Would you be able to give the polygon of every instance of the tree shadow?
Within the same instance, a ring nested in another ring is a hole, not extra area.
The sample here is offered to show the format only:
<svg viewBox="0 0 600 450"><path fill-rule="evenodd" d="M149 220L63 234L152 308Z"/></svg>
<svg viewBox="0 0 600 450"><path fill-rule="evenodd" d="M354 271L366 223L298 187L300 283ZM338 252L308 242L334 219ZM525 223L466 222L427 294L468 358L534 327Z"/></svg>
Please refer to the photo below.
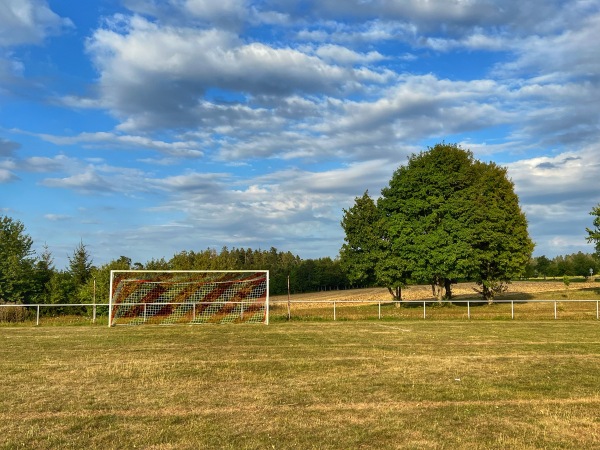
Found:
<svg viewBox="0 0 600 450"><path fill-rule="evenodd" d="M494 297L491 302L481 297L480 295L476 297L470 294L457 295L449 302L456 306L468 307L475 306L483 306L495 303L504 303L508 302L521 303L527 303L528 300L532 300L536 297L534 295L526 292L513 292L509 293L500 294Z"/></svg>
<svg viewBox="0 0 600 450"><path fill-rule="evenodd" d="M587 292L590 292L596 295L600 296L600 286L597 287L581 288L579 290Z"/></svg>

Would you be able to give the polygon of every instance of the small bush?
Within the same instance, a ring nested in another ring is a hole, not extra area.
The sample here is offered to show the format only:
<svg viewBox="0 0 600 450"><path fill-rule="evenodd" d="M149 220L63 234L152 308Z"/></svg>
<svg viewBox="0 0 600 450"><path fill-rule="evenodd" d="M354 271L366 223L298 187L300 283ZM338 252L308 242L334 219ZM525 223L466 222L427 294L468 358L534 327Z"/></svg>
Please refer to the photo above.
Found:
<svg viewBox="0 0 600 450"><path fill-rule="evenodd" d="M21 305L15 305L7 304L10 306L4 306L4 303L0 303L0 322L23 322L27 319L29 314L27 308Z"/></svg>

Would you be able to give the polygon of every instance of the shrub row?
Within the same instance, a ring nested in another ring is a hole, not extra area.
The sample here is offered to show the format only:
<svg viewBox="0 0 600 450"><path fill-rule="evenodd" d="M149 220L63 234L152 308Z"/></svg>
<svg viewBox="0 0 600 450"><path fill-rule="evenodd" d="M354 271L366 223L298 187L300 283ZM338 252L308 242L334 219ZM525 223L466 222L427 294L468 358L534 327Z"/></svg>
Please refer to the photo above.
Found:
<svg viewBox="0 0 600 450"><path fill-rule="evenodd" d="M5 306L5 303L0 303L0 322L23 322L29 317L29 313L26 307L18 305L13 305Z"/></svg>

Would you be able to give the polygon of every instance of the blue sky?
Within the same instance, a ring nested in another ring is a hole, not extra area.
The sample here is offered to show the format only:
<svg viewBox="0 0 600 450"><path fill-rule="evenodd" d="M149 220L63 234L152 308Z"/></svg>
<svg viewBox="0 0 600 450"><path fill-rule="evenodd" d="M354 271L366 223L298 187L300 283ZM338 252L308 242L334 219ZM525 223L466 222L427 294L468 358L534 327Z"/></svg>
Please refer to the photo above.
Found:
<svg viewBox="0 0 600 450"><path fill-rule="evenodd" d="M23 222L39 253L45 242L61 269L81 240L99 265L123 255L143 263L153 258L169 258L179 251L244 247L289 251L304 258L336 257L343 242L342 215L367 188L375 198L410 154L442 141L461 144L479 159L507 167L528 218L536 255L553 256L594 249L584 241L592 207L600 202L600 45L600 0L563 1L481 0L263 0L87 0L83 2L40 0L3 0L0 10L0 213Z"/></svg>

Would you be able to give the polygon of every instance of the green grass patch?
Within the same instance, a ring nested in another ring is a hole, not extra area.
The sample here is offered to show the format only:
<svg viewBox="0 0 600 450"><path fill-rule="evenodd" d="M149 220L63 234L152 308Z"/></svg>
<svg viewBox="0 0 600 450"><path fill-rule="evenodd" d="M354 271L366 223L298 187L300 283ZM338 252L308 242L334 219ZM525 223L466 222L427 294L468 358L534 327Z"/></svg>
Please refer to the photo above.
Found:
<svg viewBox="0 0 600 450"><path fill-rule="evenodd" d="M113 328L94 326L62 327L0 327L0 371L3 375L3 387L0 391L0 448L52 449L57 448L152 448L157 449L240 448L398 448L417 449L546 448L583 449L600 447L598 372L600 365L600 323L593 321L461 321L404 320L274 323L270 325L125 326Z"/></svg>

